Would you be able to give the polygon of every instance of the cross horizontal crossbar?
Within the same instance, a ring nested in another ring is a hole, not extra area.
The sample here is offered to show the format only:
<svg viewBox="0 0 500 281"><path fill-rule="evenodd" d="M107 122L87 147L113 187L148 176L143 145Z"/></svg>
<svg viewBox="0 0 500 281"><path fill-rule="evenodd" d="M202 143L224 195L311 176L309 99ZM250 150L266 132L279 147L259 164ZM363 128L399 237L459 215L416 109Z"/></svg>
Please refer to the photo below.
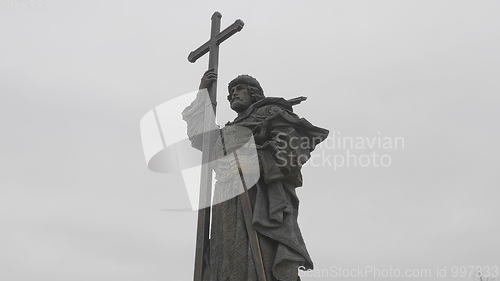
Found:
<svg viewBox="0 0 500 281"><path fill-rule="evenodd" d="M242 20L239 19L225 29L216 36L215 39L211 39L195 50L191 52L188 56L188 61L192 63L196 62L197 59L201 57L209 51L211 46L215 43L216 47L219 45L231 36L238 32L242 30L244 24Z"/></svg>

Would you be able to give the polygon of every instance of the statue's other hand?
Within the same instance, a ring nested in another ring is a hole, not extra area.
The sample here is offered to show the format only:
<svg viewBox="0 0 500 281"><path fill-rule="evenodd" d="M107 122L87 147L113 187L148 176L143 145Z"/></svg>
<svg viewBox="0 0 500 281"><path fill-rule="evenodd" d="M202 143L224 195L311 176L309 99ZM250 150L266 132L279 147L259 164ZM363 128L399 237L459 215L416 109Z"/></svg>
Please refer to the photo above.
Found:
<svg viewBox="0 0 500 281"><path fill-rule="evenodd" d="M268 138L269 128L269 123L268 121L264 121L261 126L258 126L253 129L253 131L254 139L255 143L260 145L264 143Z"/></svg>
<svg viewBox="0 0 500 281"><path fill-rule="evenodd" d="M217 80L217 74L213 68L209 69L203 74L203 75L200 82L199 89L207 89L211 86L213 82Z"/></svg>

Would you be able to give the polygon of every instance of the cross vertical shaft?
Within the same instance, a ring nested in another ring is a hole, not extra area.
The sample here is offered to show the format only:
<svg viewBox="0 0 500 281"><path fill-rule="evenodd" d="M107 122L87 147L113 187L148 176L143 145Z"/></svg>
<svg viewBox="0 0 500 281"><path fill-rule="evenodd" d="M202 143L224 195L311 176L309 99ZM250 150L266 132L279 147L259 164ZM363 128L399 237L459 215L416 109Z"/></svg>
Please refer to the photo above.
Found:
<svg viewBox="0 0 500 281"><path fill-rule="evenodd" d="M213 137L212 130L208 133L203 134L202 153L201 180L200 185L199 204L200 208L198 212L197 233L195 258L194 281L202 281L204 272L203 259L207 254L206 252L209 248L209 240L210 224L211 206L212 168L210 164L210 145ZM221 16L220 12L216 12L212 15L211 22L211 34L208 47L209 53L209 61L208 68L213 69L216 74L218 67L219 47L215 39L220 32ZM208 127L215 122L214 118L216 113L217 89L217 81L214 81L208 90L212 108L204 108L204 132L207 132ZM213 109L213 114L209 111Z"/></svg>

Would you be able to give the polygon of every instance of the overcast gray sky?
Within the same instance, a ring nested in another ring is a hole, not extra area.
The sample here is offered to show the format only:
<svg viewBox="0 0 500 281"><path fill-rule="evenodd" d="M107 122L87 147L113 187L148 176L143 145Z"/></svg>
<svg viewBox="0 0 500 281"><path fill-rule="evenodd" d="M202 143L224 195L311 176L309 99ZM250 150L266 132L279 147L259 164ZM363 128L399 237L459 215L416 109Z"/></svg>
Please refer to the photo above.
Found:
<svg viewBox="0 0 500 281"><path fill-rule="evenodd" d="M404 148L385 151L393 159L389 168L312 166L303 168L304 186L299 192L301 203L299 222L315 266L324 271L336 266L354 267L368 265L405 268L469 265L500 266L499 141L500 22L498 1L284 1L280 3L268 1L124 1L0 0L0 125L0 279L12 281L143 280L192 280L196 213L161 211L167 207L187 204L179 190L183 179L178 175L159 175L148 171L143 159L138 120L155 105L195 89L207 64L206 57L194 64L187 62L187 54L208 39L211 13L221 11L223 28L239 17L246 23L244 29L221 46L219 78L219 119L224 122L234 118L226 99L226 83L242 72L258 78L267 96L295 97L303 94L310 99L295 108L297 113L317 125L346 136L375 136L404 137ZM305 276L303 280L344 280L330 276ZM315 152L329 155L345 153L324 147Z"/></svg>

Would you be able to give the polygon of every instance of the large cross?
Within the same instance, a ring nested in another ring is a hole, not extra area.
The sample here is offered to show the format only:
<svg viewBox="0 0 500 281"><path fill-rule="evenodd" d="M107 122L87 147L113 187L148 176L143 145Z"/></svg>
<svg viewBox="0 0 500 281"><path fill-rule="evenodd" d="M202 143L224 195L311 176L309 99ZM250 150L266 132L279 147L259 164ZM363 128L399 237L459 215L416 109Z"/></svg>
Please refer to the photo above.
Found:
<svg viewBox="0 0 500 281"><path fill-rule="evenodd" d="M199 205L197 228L196 246L194 276L194 281L202 281L204 273L203 259L206 251L209 246L210 217L211 207L212 168L209 164L211 155L210 148L214 134L208 133L204 133L202 138L203 142L202 147L202 160ZM218 69L219 45L227 39L242 29L244 24L242 20L237 20L227 28L220 32L221 19L222 15L216 11L211 18L211 32L210 39L198 48L189 54L188 61L193 63L199 58L208 52L209 58L208 69L212 69L217 75ZM239 168L240 178L242 182L245 192L239 196L244 216L245 223L254 260L257 276L259 281L266 281L266 279L258 236L252 225L252 208L246 185L242 173L241 168ZM204 119L204 132L208 132L211 124L215 124L216 100L217 84L215 80L208 90L212 106L210 109L205 108ZM236 153L234 153L237 163L238 159Z"/></svg>

